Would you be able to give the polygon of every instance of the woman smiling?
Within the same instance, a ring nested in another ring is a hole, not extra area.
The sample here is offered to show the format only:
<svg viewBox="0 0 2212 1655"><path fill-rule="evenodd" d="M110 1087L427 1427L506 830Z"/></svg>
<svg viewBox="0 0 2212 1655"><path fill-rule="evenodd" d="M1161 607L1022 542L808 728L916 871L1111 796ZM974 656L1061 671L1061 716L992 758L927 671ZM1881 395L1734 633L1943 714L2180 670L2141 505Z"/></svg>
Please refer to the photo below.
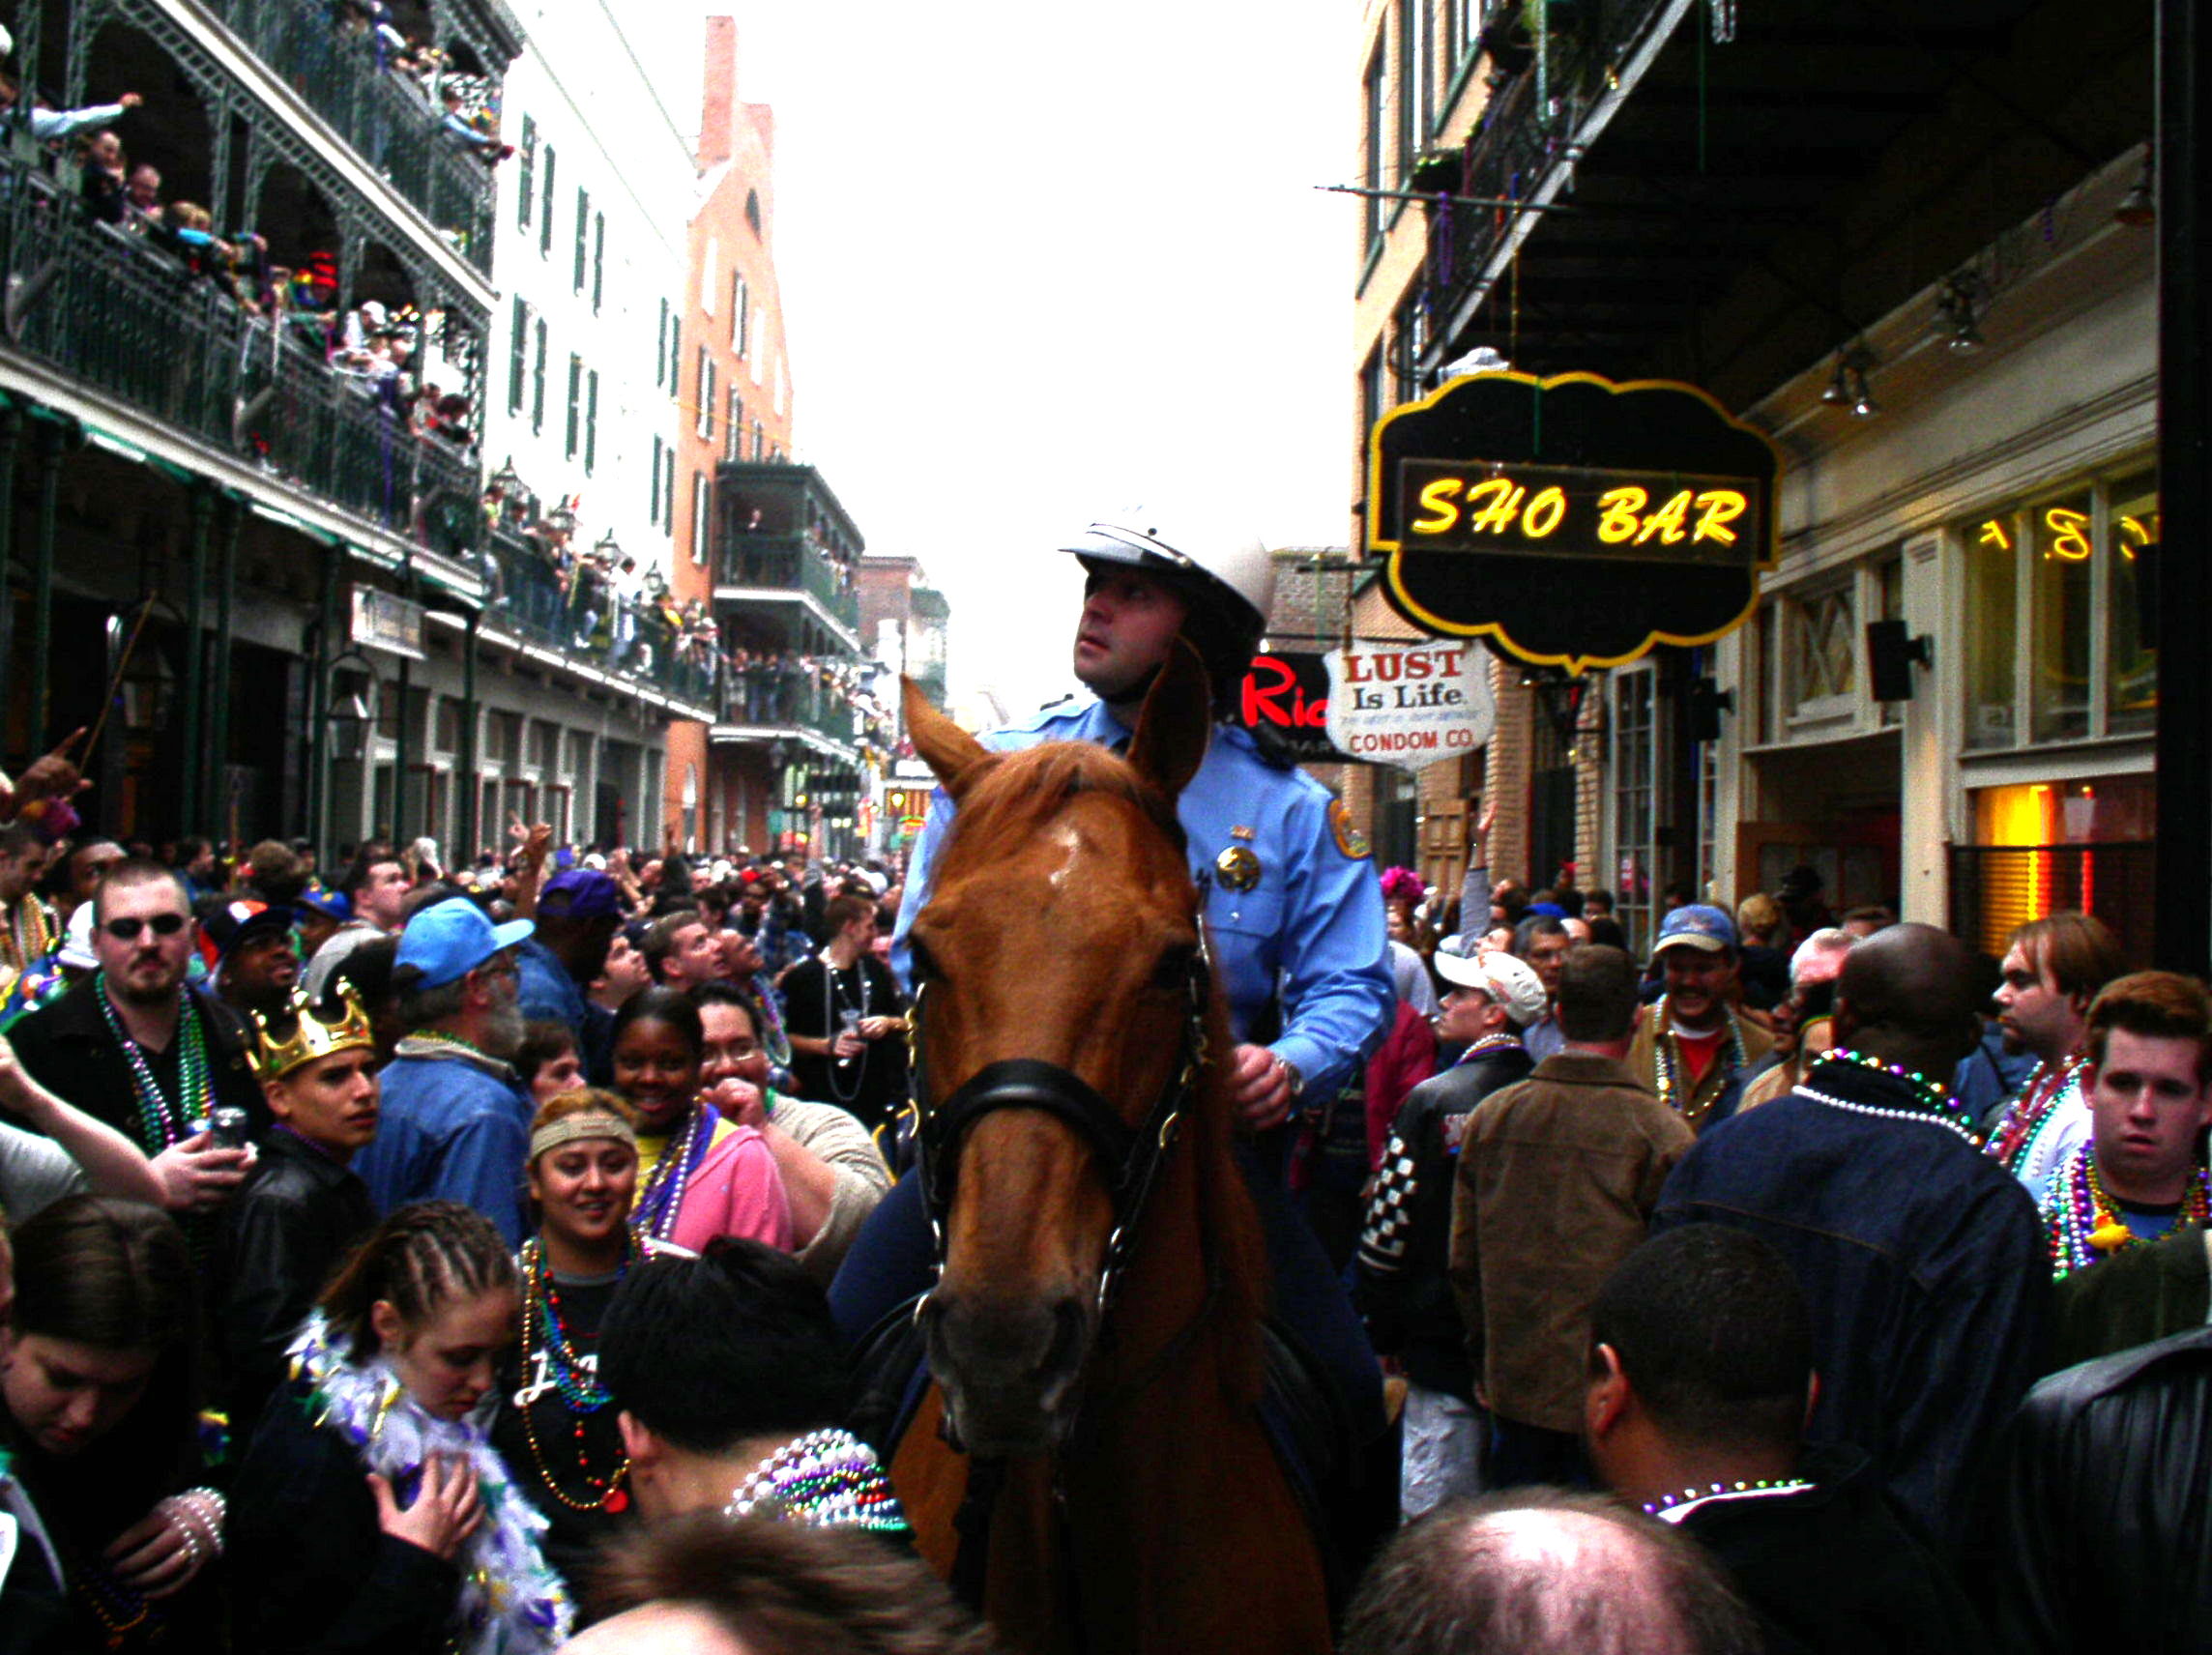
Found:
<svg viewBox="0 0 2212 1655"><path fill-rule="evenodd" d="M699 1010L688 995L664 986L639 991L617 1015L611 1031L615 1089L638 1115L638 1147L643 1181L630 1221L639 1234L697 1252L717 1236L741 1236L789 1251L793 1230L786 1192L774 1158L757 1128L734 1123L699 1095L704 1039Z"/></svg>
<svg viewBox="0 0 2212 1655"><path fill-rule="evenodd" d="M549 1523L545 1551L554 1568L573 1583L594 1548L631 1517L626 1460L613 1407L597 1378L599 1325L616 1288L639 1258L681 1250L632 1232L628 1222L637 1187L639 1159L633 1113L622 1099L605 1090L575 1089L545 1101L533 1119L527 1185L540 1224L521 1249L521 1342L513 1357L502 1364L493 1440L518 1476L519 1487Z"/></svg>

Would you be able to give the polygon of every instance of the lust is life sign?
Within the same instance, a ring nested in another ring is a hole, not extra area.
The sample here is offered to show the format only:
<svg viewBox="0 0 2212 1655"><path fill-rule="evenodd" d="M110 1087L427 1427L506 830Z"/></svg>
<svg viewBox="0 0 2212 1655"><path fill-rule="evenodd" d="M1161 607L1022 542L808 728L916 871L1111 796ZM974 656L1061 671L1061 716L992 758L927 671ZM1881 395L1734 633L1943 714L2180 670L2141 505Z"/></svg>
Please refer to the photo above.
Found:
<svg viewBox="0 0 2212 1655"><path fill-rule="evenodd" d="M1658 643L1709 643L1744 622L1757 604L1759 573L1776 558L1772 497L1779 457L1765 434L1733 419L1698 388L1664 381L1617 384L1585 373L1549 378L1501 371L1461 378L1379 421L1370 450L1369 548L1387 557L1383 594L1399 614L1434 637L1488 637L1524 661L1581 670L1635 660Z"/></svg>

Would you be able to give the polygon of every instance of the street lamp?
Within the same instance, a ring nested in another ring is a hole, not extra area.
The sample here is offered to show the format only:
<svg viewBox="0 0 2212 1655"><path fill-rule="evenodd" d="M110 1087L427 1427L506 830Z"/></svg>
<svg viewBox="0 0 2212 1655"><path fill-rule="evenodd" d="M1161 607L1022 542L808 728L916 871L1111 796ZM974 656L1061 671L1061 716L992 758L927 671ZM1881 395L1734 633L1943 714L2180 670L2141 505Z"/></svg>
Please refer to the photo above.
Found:
<svg viewBox="0 0 2212 1655"><path fill-rule="evenodd" d="M490 486L500 491L504 498L518 489L521 480L509 454L489 480Z"/></svg>
<svg viewBox="0 0 2212 1655"><path fill-rule="evenodd" d="M576 526L576 515L564 501L545 516L546 525L555 532L565 537L572 534Z"/></svg>

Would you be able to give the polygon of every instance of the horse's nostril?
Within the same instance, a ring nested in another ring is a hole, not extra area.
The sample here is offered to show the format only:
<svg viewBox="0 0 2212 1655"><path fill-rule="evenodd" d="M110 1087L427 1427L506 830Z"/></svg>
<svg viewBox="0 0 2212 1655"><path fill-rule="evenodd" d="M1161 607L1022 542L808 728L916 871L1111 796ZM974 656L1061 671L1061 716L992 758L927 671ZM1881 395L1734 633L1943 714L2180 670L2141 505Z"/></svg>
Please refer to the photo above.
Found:
<svg viewBox="0 0 2212 1655"><path fill-rule="evenodd" d="M1072 1376L1081 1365L1086 1330L1082 1306L1075 1300L1067 1297L1055 1305L1053 1335L1034 1375L1040 1383L1048 1384Z"/></svg>

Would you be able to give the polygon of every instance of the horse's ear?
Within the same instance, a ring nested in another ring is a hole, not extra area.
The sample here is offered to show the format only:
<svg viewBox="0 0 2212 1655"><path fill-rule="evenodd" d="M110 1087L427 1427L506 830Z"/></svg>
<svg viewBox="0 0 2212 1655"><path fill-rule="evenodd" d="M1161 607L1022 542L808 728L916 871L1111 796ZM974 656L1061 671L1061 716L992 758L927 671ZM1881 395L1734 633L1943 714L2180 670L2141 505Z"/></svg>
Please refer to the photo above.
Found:
<svg viewBox="0 0 2212 1655"><path fill-rule="evenodd" d="M991 755L974 737L937 710L909 676L901 675L902 704L906 732L941 785L957 800L979 765Z"/></svg>
<svg viewBox="0 0 2212 1655"><path fill-rule="evenodd" d="M1186 640L1178 638L1145 699L1128 751L1129 763L1172 799L1178 798L1203 762L1209 739L1212 711L1208 673L1198 654Z"/></svg>

